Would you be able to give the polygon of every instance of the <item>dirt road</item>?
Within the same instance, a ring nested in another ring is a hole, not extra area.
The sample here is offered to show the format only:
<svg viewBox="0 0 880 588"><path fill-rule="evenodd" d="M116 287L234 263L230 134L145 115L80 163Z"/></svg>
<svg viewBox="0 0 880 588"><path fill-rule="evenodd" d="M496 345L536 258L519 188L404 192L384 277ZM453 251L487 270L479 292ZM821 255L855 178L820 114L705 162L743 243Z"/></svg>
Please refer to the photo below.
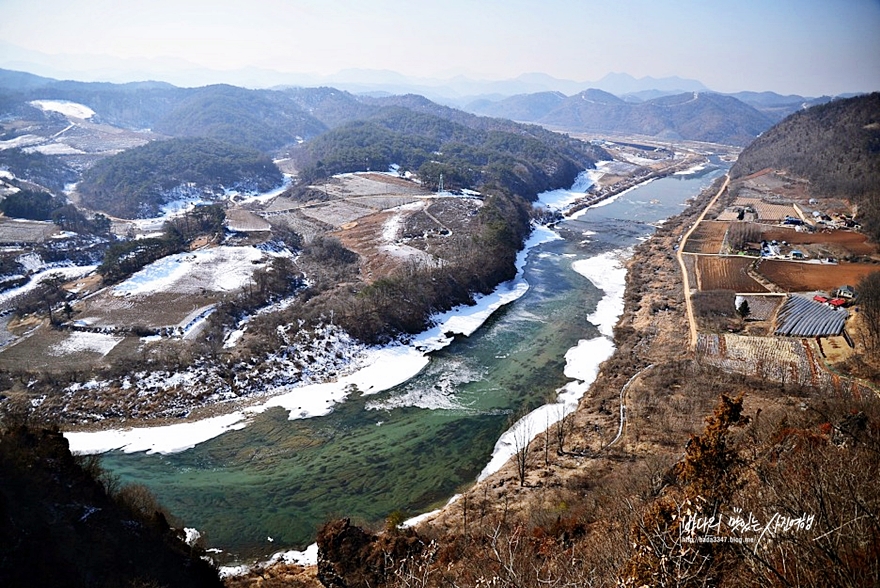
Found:
<svg viewBox="0 0 880 588"><path fill-rule="evenodd" d="M713 198L704 209L688 231L684 234L678 247L677 256L678 262L682 273L684 297L690 334L690 346L692 349L696 347L698 333L690 293L690 286L688 274L684 261L683 256L686 245L688 239L702 221L707 213L712 207L720 196L728 187L730 180L729 174L727 175L723 184Z"/></svg>

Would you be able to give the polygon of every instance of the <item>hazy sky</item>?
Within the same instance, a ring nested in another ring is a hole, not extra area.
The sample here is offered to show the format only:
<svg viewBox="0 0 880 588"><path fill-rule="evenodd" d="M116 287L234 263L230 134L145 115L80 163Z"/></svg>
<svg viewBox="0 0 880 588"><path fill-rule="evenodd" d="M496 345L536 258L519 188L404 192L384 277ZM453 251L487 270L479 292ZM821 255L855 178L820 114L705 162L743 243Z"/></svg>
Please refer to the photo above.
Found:
<svg viewBox="0 0 880 588"><path fill-rule="evenodd" d="M89 54L131 58L176 58L215 69L230 70L250 66L290 72L329 74L348 68L388 69L412 76L445 77L460 74L487 79L504 79L535 71L578 81L596 80L610 72L625 72L637 77L675 75L699 80L716 91L763 90L811 95L880 90L880 0L247 0L0 0L0 63L2 67L15 47L57 55Z"/></svg>

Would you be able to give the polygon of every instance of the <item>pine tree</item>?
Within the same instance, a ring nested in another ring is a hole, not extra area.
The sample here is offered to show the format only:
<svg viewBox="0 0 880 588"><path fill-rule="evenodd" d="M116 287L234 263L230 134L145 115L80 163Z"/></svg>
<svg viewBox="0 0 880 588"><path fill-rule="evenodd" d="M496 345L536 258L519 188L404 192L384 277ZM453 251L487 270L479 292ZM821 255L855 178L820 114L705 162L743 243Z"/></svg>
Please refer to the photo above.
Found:
<svg viewBox="0 0 880 588"><path fill-rule="evenodd" d="M747 300L744 298L737 308L737 312L744 321L750 314L750 308Z"/></svg>

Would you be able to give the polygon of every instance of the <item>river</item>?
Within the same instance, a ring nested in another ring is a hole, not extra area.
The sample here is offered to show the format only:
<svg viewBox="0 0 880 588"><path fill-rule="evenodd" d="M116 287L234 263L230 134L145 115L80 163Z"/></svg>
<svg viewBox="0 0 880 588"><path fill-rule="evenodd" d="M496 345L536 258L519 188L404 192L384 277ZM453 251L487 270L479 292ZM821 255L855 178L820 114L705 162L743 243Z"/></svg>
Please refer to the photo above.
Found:
<svg viewBox="0 0 880 588"><path fill-rule="evenodd" d="M378 395L352 394L325 416L289 421L287 409L273 408L254 415L246 426L225 433L183 452L164 455L113 451L103 455L102 464L124 483L144 483L186 526L198 528L210 546L222 549L230 562L261 558L283 549L301 548L313 542L317 528L331 517L347 516L360 523L377 524L397 510L408 517L440 506L462 488L472 483L489 463L501 435L522 416L557 399L557 391L572 382L572 377L588 379L611 348L609 336L619 305L623 272L609 272L636 243L649 237L657 223L681 211L684 203L726 171L718 161L695 174L672 176L644 184L557 226L558 238L533 247L522 273L530 288L523 296L496 311L476 332L430 354L428 364L415 377ZM588 341L601 343L602 353L568 353ZM565 200L565 191L546 195L546 201ZM618 292L607 298L604 290ZM566 352L570 360L566 375Z"/></svg>

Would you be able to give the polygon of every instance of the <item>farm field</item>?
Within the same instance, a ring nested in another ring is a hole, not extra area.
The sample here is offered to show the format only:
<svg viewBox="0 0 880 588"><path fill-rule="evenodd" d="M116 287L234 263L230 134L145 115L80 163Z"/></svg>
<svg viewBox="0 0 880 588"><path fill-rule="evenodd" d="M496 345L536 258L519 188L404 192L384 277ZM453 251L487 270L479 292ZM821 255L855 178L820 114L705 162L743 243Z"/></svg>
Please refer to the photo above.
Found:
<svg viewBox="0 0 880 588"><path fill-rule="evenodd" d="M422 188L419 184L403 179L383 174L366 172L368 173L346 174L335 177L331 180L321 185L319 189L332 197L341 198L356 196L401 195L426 195L430 193Z"/></svg>
<svg viewBox="0 0 880 588"><path fill-rule="evenodd" d="M797 213L793 206L789 204L776 204L765 202L761 198L749 197L738 197L733 204L735 206L751 206L756 211L759 223L772 223L781 222L787 216L798 217Z"/></svg>
<svg viewBox="0 0 880 588"><path fill-rule="evenodd" d="M182 326L189 322L187 318L193 314L200 314L218 302L220 297L188 293L177 293L159 292L147 295L139 295L121 298L105 289L102 293L85 301L74 316L78 323L89 329L108 329L112 330L132 328L161 329Z"/></svg>
<svg viewBox="0 0 880 588"><path fill-rule="evenodd" d="M781 295L769 295L751 294L738 297L742 299L748 303L749 311L749 319L755 321L764 321L771 320L780 306L785 300L785 296Z"/></svg>
<svg viewBox="0 0 880 588"><path fill-rule="evenodd" d="M316 236L325 233L333 228L315 219L306 217L297 209L283 211L265 212L261 213L260 216L273 224L284 226L300 234L306 243L312 241Z"/></svg>
<svg viewBox="0 0 880 588"><path fill-rule="evenodd" d="M255 212L271 222L283 224L300 233L309 241L316 235L329 230L350 228L352 224L376 213L420 201L431 194L413 182L388 175L370 172L361 174L347 174L335 177L323 183L311 187L321 198L302 201L285 195L277 197L261 211Z"/></svg>
<svg viewBox="0 0 880 588"><path fill-rule="evenodd" d="M696 271L699 289L703 291L716 290L730 290L740 293L765 293L767 289L748 275L748 269L754 260L746 257L726 256L713 256L701 255L696 257Z"/></svg>
<svg viewBox="0 0 880 588"><path fill-rule="evenodd" d="M268 255L253 247L235 247L221 246L168 256L147 266L123 282L73 304L72 329L37 328L0 352L0 368L24 365L34 369L48 369L54 371L77 370L108 362L114 356L125 357L125 353L136 353L143 341L136 334L160 332L177 337L186 337L198 331L217 304L229 293L237 291L251 281L253 273L268 262Z"/></svg>
<svg viewBox="0 0 880 588"><path fill-rule="evenodd" d="M304 215L337 228L363 217L372 214L375 210L367 206L360 205L354 200L333 200L328 202L301 207L300 212Z"/></svg>
<svg viewBox="0 0 880 588"><path fill-rule="evenodd" d="M108 355L127 338L121 336L107 334L74 332L45 328L41 328L30 335L5 348L0 355L0 369L11 369L23 366L31 370L42 370L54 372L85 370L97 365L109 365ZM129 338L137 345L139 338Z"/></svg>
<svg viewBox="0 0 880 588"><path fill-rule="evenodd" d="M775 240L780 241L786 241L792 245L822 245L829 249L838 249L844 254L849 253L855 255L870 255L876 252L875 246L869 242L864 234L853 231L843 230L834 230L826 232L799 232L795 230L781 227L765 227L762 231L762 239L769 241Z"/></svg>
<svg viewBox="0 0 880 588"><path fill-rule="evenodd" d="M702 221L688 239L684 252L689 253L719 254L727 231L731 222L707 221Z"/></svg>
<svg viewBox="0 0 880 588"><path fill-rule="evenodd" d="M444 198L419 199L408 204L360 218L332 233L348 248L358 253L361 257L362 268L366 281L371 282L392 272L407 260L432 265L447 257L450 251L449 246L459 232L469 233L469 225L476 212L482 205L482 201L473 198L450 197Z"/></svg>
<svg viewBox="0 0 880 588"><path fill-rule="evenodd" d="M880 264L860 263L820 264L773 260L763 260L758 267L758 272L785 291L796 292L830 291L845 285L856 285L865 276L873 272L880 271Z"/></svg>
<svg viewBox="0 0 880 588"><path fill-rule="evenodd" d="M818 351L813 348L810 341L796 338L746 336L729 334L699 334L697 350L700 361L733 372L781 382L796 382L802 385L829 387L836 383L829 372L824 369Z"/></svg>
<svg viewBox="0 0 880 588"><path fill-rule="evenodd" d="M0 243L38 243L42 242L56 234L61 233L59 229L54 223L46 221L33 221L0 217Z"/></svg>

